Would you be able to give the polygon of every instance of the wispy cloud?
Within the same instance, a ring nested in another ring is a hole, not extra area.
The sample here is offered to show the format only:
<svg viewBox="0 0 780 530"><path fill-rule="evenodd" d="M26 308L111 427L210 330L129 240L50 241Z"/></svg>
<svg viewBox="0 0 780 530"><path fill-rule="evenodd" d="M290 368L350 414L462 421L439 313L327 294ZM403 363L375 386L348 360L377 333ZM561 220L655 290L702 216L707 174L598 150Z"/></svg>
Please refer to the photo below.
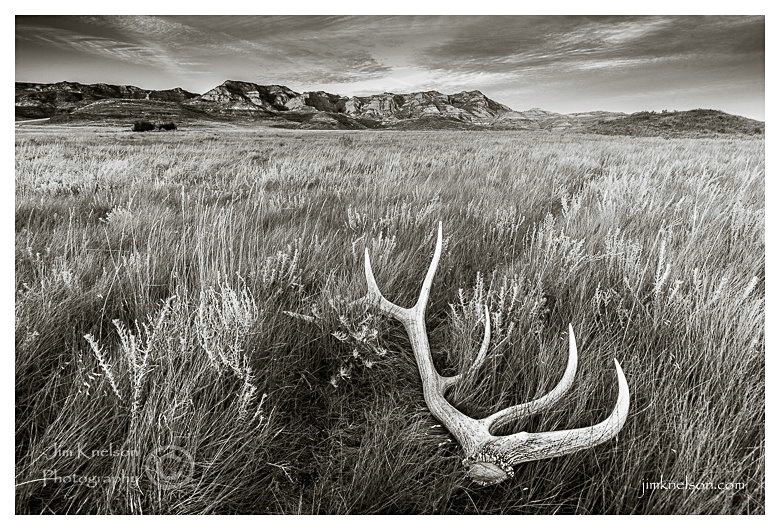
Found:
<svg viewBox="0 0 780 530"><path fill-rule="evenodd" d="M375 17L211 17L99 16L91 17L16 17L18 71L30 79L47 80L47 72L60 72L66 67L93 79L109 68L114 78L121 76L122 64L133 65L125 82L179 85L201 92L228 78L289 85L296 89L326 89L348 94L429 89L451 92L477 88L514 107L547 106L554 110L583 110L621 100L621 110L628 110L634 93L633 108L673 106L662 100L671 98L681 105L728 107L749 100L754 112L763 115L764 17ZM715 94L711 87L722 87Z"/></svg>
<svg viewBox="0 0 780 530"><path fill-rule="evenodd" d="M122 40L81 33L65 29L40 26L26 26L24 32L17 32L17 40L21 41L22 45L26 42L47 45L61 49L68 49L84 55L87 62L90 55L97 56L117 61L152 67L161 71L169 72L174 75L187 73L191 73L192 69L206 64L204 62L175 55L157 45L151 45L145 42Z"/></svg>

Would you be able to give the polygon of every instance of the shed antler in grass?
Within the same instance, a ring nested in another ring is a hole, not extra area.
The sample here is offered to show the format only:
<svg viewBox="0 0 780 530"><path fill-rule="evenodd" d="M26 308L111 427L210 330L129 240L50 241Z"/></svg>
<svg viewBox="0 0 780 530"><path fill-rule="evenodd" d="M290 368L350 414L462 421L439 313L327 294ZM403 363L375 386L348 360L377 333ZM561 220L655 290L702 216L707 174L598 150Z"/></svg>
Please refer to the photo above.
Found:
<svg viewBox="0 0 780 530"><path fill-rule="evenodd" d="M533 401L506 408L482 419L472 418L462 413L445 399L446 390L462 379L463 374L448 377L440 375L433 364L424 318L430 290L442 250L442 226L439 222L436 248L416 304L410 308L402 308L389 301L381 294L373 274L367 248L365 252L365 271L368 288L367 302L403 323L409 336L422 381L424 399L432 414L448 429L461 445L467 456L463 461L468 476L478 483L486 485L499 483L514 475L513 465L524 462L560 456L595 446L616 436L626 421L629 407L629 389L620 364L615 360L619 391L616 405L608 418L595 426L566 430L535 433L521 432L504 436L495 435L490 433L514 421L548 409L561 399L573 383L577 366L577 346L572 328L569 324L569 356L567 366L561 381L551 392ZM468 372L474 373L485 361L490 341L490 322L488 309L485 305L485 331L480 350Z"/></svg>

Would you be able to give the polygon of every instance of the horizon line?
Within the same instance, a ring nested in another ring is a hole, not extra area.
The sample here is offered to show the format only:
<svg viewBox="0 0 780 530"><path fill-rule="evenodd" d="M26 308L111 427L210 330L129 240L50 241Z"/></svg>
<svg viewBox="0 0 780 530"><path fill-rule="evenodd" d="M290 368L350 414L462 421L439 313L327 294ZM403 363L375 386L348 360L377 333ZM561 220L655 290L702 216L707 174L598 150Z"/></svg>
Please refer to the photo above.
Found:
<svg viewBox="0 0 780 530"><path fill-rule="evenodd" d="M357 97L371 97L386 94L398 95L429 92L437 92L444 95L453 95L466 92L478 92L495 102L507 107L513 112L522 112L537 110L563 115L583 114L597 112L610 112L618 114L631 115L646 112L688 112L696 110L711 110L760 122L765 123L765 119L760 119L738 114L732 114L721 109L700 107L685 109L676 109L670 110L666 108L660 110L654 109L643 109L630 112L597 109L569 112L552 111L536 106L523 110L517 110L488 96L479 89L465 90L451 94L447 94L438 90L421 90L403 93L390 92L374 93L363 96L358 94L348 95L331 93L323 90L308 90L298 91L285 84L278 83L262 84L252 81L246 81L235 79L227 79L221 83L203 93L194 92L181 86L159 89L149 89L127 83L120 84L100 82L93 83L64 80L51 82L23 81L15 80L15 83L22 83L48 85L60 83L76 83L89 86L93 85L128 86L148 91L162 91L179 89L194 94L199 97L216 88L230 82L250 83L260 86L280 86L301 94L309 92L318 92L345 97L349 99Z"/></svg>

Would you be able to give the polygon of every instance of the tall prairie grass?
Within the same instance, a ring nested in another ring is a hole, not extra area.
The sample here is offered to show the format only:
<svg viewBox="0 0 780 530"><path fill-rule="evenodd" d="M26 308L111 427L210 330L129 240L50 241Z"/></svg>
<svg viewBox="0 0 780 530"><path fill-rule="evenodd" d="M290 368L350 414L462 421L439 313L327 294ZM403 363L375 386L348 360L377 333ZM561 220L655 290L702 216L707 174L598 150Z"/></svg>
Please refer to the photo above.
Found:
<svg viewBox="0 0 780 530"><path fill-rule="evenodd" d="M149 137L105 130L16 132L16 510L22 513L764 513L764 144L752 139L673 140L520 133L435 132L367 133L218 130ZM353 302L365 294L362 248L370 248L378 283L388 298L402 305L413 303L432 253L437 221L444 224L444 253L426 314L432 349L439 371L450 375L467 366L481 342L481 304L488 304L495 329L488 360L479 374L453 389L448 397L463 411L478 416L539 396L553 388L566 365L566 325L572 322L580 344L580 366L574 390L556 409L512 426L513 431L579 427L601 421L612 408L618 390L611 358L622 362L632 393L629 419L617 439L587 451L519 466L515 479L494 487L478 487L463 476L460 449L427 411L409 343L400 326ZM171 444L185 449L194 460L194 478L179 488L165 488L145 474L145 454ZM643 484L664 480L715 484L714 489L645 491ZM83 457L110 446L126 455ZM91 483L61 480L66 476L95 478Z"/></svg>

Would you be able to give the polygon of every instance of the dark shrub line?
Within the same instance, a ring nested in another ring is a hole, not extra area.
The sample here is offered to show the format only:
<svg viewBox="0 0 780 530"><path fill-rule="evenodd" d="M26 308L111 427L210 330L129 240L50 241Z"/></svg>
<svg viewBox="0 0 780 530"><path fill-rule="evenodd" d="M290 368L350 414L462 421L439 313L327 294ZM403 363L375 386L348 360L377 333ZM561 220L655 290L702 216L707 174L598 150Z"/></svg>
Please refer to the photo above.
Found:
<svg viewBox="0 0 780 530"><path fill-rule="evenodd" d="M174 122L166 122L160 123L156 125L154 123L147 121L136 121L133 125L132 132L144 132L156 130L163 130L168 131L175 130L178 128Z"/></svg>

